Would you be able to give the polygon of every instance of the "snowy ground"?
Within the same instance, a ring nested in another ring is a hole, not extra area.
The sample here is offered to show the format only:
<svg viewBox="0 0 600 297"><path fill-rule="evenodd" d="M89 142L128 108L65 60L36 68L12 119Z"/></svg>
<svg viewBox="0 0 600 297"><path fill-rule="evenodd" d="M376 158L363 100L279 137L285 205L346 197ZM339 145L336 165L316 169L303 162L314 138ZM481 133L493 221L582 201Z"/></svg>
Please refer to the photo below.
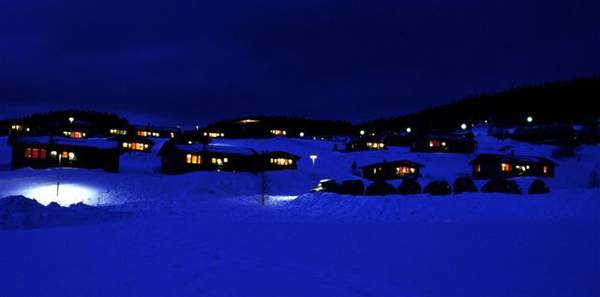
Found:
<svg viewBox="0 0 600 297"><path fill-rule="evenodd" d="M255 201L257 177L248 173L200 172L171 176L159 174L160 159L155 155L163 142L159 140L152 154L134 153L121 156L121 173L113 174L99 170L61 169L61 196L58 202L64 205L80 202L100 206L103 211L130 215L82 224L76 220L41 228L0 231L0 296L166 296L513 296L600 296L600 190L587 188L588 178L600 160L600 147L583 147L574 158L560 160L555 179L546 180L553 192L547 195L462 194L443 197L417 196L357 197L328 194L304 195L312 185L313 177L309 155L316 152L315 179L333 178L339 181L354 178L349 169L354 160L360 166L384 160L407 159L424 164L422 184L434 179L451 180L472 171L467 164L475 155L410 153L407 148L392 147L386 151L347 153L333 152L333 142L278 138L267 140L218 140L223 144L247 146L259 151L284 150L301 156L298 171L269 172L274 199L266 206L259 206ZM10 148L5 145L6 138L0 138L0 197L23 195L47 204L55 200L56 170L9 169ZM508 146L518 154L550 157L553 147L533 145L478 136L480 152L495 152ZM526 178L517 180L525 190L533 179Z"/></svg>

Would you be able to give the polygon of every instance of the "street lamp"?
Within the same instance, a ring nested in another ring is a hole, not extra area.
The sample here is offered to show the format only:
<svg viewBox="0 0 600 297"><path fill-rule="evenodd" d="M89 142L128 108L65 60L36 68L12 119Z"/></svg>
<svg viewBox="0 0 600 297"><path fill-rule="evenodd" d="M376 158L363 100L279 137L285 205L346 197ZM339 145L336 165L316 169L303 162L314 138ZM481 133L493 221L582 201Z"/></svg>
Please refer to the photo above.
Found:
<svg viewBox="0 0 600 297"><path fill-rule="evenodd" d="M315 154L311 154L310 157L311 161L312 159L313 177L313 187L316 186L315 169L315 160L317 159L317 155Z"/></svg>
<svg viewBox="0 0 600 297"><path fill-rule="evenodd" d="M533 117L532 116L528 116L527 118L527 122L530 123L534 122L533 121Z"/></svg>
<svg viewBox="0 0 600 297"><path fill-rule="evenodd" d="M69 117L69 119L68 119L71 124L74 122L74 117Z"/></svg>
<svg viewBox="0 0 600 297"><path fill-rule="evenodd" d="M406 132L409 133L413 132L412 131L412 130L409 126L407 129L406 127Z"/></svg>
<svg viewBox="0 0 600 297"><path fill-rule="evenodd" d="M365 131L364 130L360 130L360 135L364 135L365 133Z"/></svg>
<svg viewBox="0 0 600 297"><path fill-rule="evenodd" d="M304 137L305 136L304 132L300 132L299 135L300 137Z"/></svg>
<svg viewBox="0 0 600 297"><path fill-rule="evenodd" d="M466 130L467 129L467 125L468 124L465 123L461 124L461 128L462 130Z"/></svg>

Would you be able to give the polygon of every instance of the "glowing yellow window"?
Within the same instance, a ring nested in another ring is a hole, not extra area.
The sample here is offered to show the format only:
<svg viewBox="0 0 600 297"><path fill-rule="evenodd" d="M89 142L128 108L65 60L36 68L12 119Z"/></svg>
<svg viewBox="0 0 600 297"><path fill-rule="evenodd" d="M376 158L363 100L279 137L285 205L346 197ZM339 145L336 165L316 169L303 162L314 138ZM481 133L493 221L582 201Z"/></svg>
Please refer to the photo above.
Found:
<svg viewBox="0 0 600 297"><path fill-rule="evenodd" d="M543 173L546 174L548 173L548 168L549 167L545 166L543 168Z"/></svg>
<svg viewBox="0 0 600 297"><path fill-rule="evenodd" d="M506 171L506 172L514 170L513 169L513 165L511 164L502 163L501 166L501 171Z"/></svg>

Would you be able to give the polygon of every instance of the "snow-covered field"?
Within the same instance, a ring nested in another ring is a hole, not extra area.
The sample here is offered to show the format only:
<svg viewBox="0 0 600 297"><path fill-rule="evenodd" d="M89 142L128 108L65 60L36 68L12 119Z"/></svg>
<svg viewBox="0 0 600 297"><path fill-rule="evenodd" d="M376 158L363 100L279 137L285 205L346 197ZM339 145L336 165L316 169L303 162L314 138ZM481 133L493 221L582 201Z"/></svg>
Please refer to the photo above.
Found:
<svg viewBox="0 0 600 297"><path fill-rule="evenodd" d="M600 190L587 188L589 176L600 162L600 147L583 147L574 158L559 160L555 179L545 180L553 192L547 195L468 194L432 197L427 195L372 197L358 197L329 194L305 195L313 182L313 167L308 155L316 153L315 178L354 179L350 168L354 160L360 166L384 160L408 159L425 165L420 181L423 186L430 180L445 179L449 181L472 172L468 163L475 155L410 153L407 148L390 147L387 151L345 153L333 152L333 142L301 139L277 138L266 140L218 140L220 144L251 147L258 151L282 150L302 156L297 171L269 172L273 199L264 207L255 202L258 177L250 173L200 172L172 176L159 174L160 159L155 155L163 141L158 139L152 154L135 153L122 155L120 173L114 174L99 170L61 169L61 194L57 202L64 206L79 202L102 207L99 212L89 211L84 214L100 218L81 219L82 207L60 208L60 216L36 206L37 211L51 217L38 221L37 228L12 228L0 232L0 296L310 296L600 296ZM10 147L6 147L6 138L0 138L0 197L24 195L46 205L55 200L57 169L10 171ZM518 154L550 157L553 147L498 140L480 134L478 152L496 153L509 146ZM534 178L517 179L525 191Z"/></svg>

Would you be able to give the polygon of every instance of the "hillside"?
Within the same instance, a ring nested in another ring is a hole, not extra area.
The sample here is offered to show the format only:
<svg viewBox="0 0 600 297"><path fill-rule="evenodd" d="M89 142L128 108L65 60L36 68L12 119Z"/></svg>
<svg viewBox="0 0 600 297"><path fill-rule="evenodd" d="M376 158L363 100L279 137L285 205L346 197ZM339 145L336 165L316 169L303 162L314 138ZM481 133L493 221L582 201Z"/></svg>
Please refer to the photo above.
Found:
<svg viewBox="0 0 600 297"><path fill-rule="evenodd" d="M390 118L381 118L361 124L361 128L371 131L403 130L410 126L414 131L427 131L434 129L450 131L455 130L463 123L480 123L486 120L492 121L499 125L505 126L524 125L527 117L531 116L535 119L535 123L571 123L584 124L591 119L596 119L600 117L600 75L595 77L576 79L539 85L523 86L492 94L481 94L470 96L458 101L445 105L429 108L417 113Z"/></svg>

